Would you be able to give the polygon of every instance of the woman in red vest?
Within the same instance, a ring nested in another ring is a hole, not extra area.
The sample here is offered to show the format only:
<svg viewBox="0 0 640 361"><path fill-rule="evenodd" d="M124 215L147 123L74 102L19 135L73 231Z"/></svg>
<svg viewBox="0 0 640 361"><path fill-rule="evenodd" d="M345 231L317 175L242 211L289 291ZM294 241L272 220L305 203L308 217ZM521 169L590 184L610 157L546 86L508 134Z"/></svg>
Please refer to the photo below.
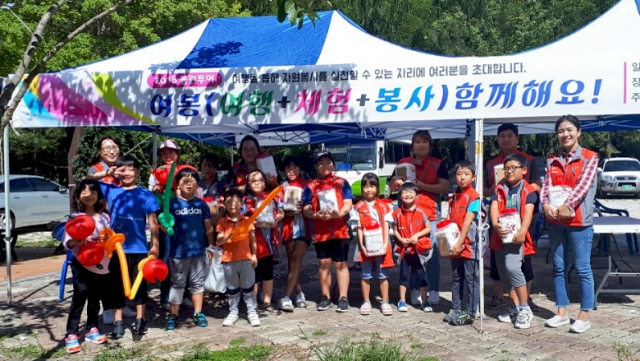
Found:
<svg viewBox="0 0 640 361"><path fill-rule="evenodd" d="M409 180L418 187L419 194L416 204L426 211L428 217L431 222L431 229L435 230L439 217L437 201L440 195L449 193L450 184L448 170L444 162L430 155L431 148L433 141L430 133L426 130L419 130L412 135L412 156L400 160L396 164L403 164L407 163L415 165L416 177L415 181ZM440 267L439 257L432 257L427 263L427 274L429 294L429 302L432 306L439 304L439 289ZM395 172L391 179L391 191L397 191L403 183L408 180L401 177L396 177ZM433 255L438 254L438 249L437 242L433 242ZM426 302L426 300L421 300L420 304ZM412 289L412 294L416 293Z"/></svg>
<svg viewBox="0 0 640 361"><path fill-rule="evenodd" d="M116 171L115 163L120 155L120 148L121 146L119 140L112 136L104 136L97 142L98 149L101 159L101 161L90 167L87 173L87 176L103 183L118 185L120 185L120 180L114 176Z"/></svg>
<svg viewBox="0 0 640 361"><path fill-rule="evenodd" d="M560 327L571 323L566 309L569 305L565 276L566 270L565 260L571 255L579 278L580 300L580 312L570 331L581 334L591 327L589 320L589 310L594 309L594 283L591 265L591 256L593 229L594 200L596 189L595 179L599 157L597 153L581 147L579 143L581 132L580 122L575 116L565 115L557 120L555 128L558 139L562 148L561 152L549 158L547 162L547 173L541 191L541 197L553 258L553 275L556 298L557 314L545 322L547 327Z"/></svg>
<svg viewBox="0 0 640 361"><path fill-rule="evenodd" d="M251 135L247 135L241 140L239 148L240 157L240 161L233 165L231 170L227 174L226 179L228 184L232 186L237 186L243 190L246 185L247 175L252 171L259 170L257 163L257 159L261 152L261 149L257 139ZM278 186L278 181L276 176L271 176L265 173L265 178L267 189L268 191Z"/></svg>

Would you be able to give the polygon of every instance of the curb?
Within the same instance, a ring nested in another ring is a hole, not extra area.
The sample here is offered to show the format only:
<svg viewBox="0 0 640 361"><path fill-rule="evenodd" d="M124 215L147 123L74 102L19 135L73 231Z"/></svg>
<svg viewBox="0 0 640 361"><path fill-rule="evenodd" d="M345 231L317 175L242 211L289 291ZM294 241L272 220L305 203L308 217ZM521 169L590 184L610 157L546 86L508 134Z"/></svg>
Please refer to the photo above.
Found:
<svg viewBox="0 0 640 361"><path fill-rule="evenodd" d="M11 283L13 285L17 283L25 282L35 280L52 276L56 276L59 277L61 272L57 271L56 272L52 272L39 275L31 276L23 278L16 280L12 280ZM0 282L0 287L8 286L8 282L4 281L6 282Z"/></svg>

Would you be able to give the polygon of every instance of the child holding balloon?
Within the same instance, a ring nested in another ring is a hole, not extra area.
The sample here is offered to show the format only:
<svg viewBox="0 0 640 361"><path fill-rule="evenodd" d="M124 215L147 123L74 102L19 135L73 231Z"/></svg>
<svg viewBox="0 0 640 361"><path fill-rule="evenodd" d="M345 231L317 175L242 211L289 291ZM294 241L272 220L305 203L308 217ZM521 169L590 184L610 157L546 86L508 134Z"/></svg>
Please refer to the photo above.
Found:
<svg viewBox="0 0 640 361"><path fill-rule="evenodd" d="M207 272L205 256L207 245L214 245L214 232L208 205L202 200L194 196L198 188L199 176L193 169L186 168L178 171L175 178L181 194L172 200L170 206L170 211L175 220L174 233L171 237L169 250L171 273L171 286L168 299L171 305L171 313L168 317L165 330L174 330L179 320L178 311L183 299L184 291L188 281L192 301L194 306L193 321L198 327L207 327L208 323L202 311L204 284Z"/></svg>
<svg viewBox="0 0 640 361"><path fill-rule="evenodd" d="M100 333L98 317L100 309L100 299L107 308L110 302L109 289L103 286L109 282L109 259L101 246L97 243L99 231L109 226L110 218L106 210L106 203L98 181L91 179L84 179L79 184L73 196L73 205L76 212L68 222L63 242L65 249L71 250L74 256L71 265L73 276L73 292L68 320L67 320L65 341L67 353L75 353L81 351L79 340L79 327L82 311L87 300L87 316L85 340L97 344L102 344L107 341L107 337Z"/></svg>
<svg viewBox="0 0 640 361"><path fill-rule="evenodd" d="M159 209L156 199L149 190L138 186L137 182L140 171L138 160L130 155L120 156L116 162L116 173L123 184L120 188L109 184L101 184L101 188L105 196L111 215L111 227L114 232L124 234L125 240L123 246L130 278L135 281L138 271L138 264L150 255L157 258L159 252L158 229L158 219L156 213ZM124 325L122 309L124 308L126 298L122 268L118 254L114 252L109 267L112 283L111 291L114 297L115 319L112 336L117 339L124 337ZM147 331L145 313L148 299L146 282L142 282L138 291L135 296L136 312L135 330L138 335L144 335ZM147 243L146 228L148 224L151 236L151 249Z"/></svg>

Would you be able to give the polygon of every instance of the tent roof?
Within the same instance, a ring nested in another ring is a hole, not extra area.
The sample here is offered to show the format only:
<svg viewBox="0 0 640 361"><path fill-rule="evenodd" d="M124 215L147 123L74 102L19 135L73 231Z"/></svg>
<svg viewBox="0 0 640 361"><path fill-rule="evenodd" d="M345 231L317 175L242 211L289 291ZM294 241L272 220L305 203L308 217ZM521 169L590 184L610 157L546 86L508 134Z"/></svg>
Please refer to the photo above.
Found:
<svg viewBox="0 0 640 361"><path fill-rule="evenodd" d="M449 57L419 52L386 41L366 33L339 11L323 12L315 27L308 21L300 30L270 17L211 19L171 38L123 55L55 73L40 75L23 100L14 117L15 127L98 126L106 125L150 127L169 134L186 133L193 139L219 141L228 145L237 134L269 133L282 141L324 141L341 137L356 139L381 138L401 139L419 127L430 129L436 138L464 137L468 119L483 118L486 123L534 123L554 121L561 114L574 114L583 119L599 119L610 114L640 114L640 61L635 52L640 46L640 25L639 4L633 0L622 0L610 10L580 30L551 44L522 53L495 57ZM531 124L531 133L550 128ZM616 120L629 117L608 118L607 128ZM627 127L637 123L629 119Z"/></svg>

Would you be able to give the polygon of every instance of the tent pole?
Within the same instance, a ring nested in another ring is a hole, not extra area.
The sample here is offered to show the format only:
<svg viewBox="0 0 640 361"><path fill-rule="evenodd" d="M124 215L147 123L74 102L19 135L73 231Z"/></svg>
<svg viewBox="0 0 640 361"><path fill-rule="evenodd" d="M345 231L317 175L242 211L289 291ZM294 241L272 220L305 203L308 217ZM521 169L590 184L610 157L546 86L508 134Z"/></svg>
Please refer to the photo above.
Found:
<svg viewBox="0 0 640 361"><path fill-rule="evenodd" d="M152 169L158 168L157 167L157 158L158 138L158 134L159 133L155 132L153 134L153 143L152 162Z"/></svg>
<svg viewBox="0 0 640 361"><path fill-rule="evenodd" d="M12 293L11 270L11 265L12 261L11 256L11 221L10 202L9 159L9 128L8 124L4 129L3 138L4 175L4 187L5 221L5 236L6 258L6 268L7 290L7 302L8 306L12 306Z"/></svg>
<svg viewBox="0 0 640 361"><path fill-rule="evenodd" d="M483 187L483 176L484 172L483 167L483 155L484 151L483 132L484 119L476 119L474 123L474 143L476 170L476 190L481 195L480 199L482 203ZM479 333L483 333L484 305L484 244L485 240L484 239L483 225L482 216L477 219L478 225L477 239L480 256L479 259L479 272L480 294L480 328Z"/></svg>

